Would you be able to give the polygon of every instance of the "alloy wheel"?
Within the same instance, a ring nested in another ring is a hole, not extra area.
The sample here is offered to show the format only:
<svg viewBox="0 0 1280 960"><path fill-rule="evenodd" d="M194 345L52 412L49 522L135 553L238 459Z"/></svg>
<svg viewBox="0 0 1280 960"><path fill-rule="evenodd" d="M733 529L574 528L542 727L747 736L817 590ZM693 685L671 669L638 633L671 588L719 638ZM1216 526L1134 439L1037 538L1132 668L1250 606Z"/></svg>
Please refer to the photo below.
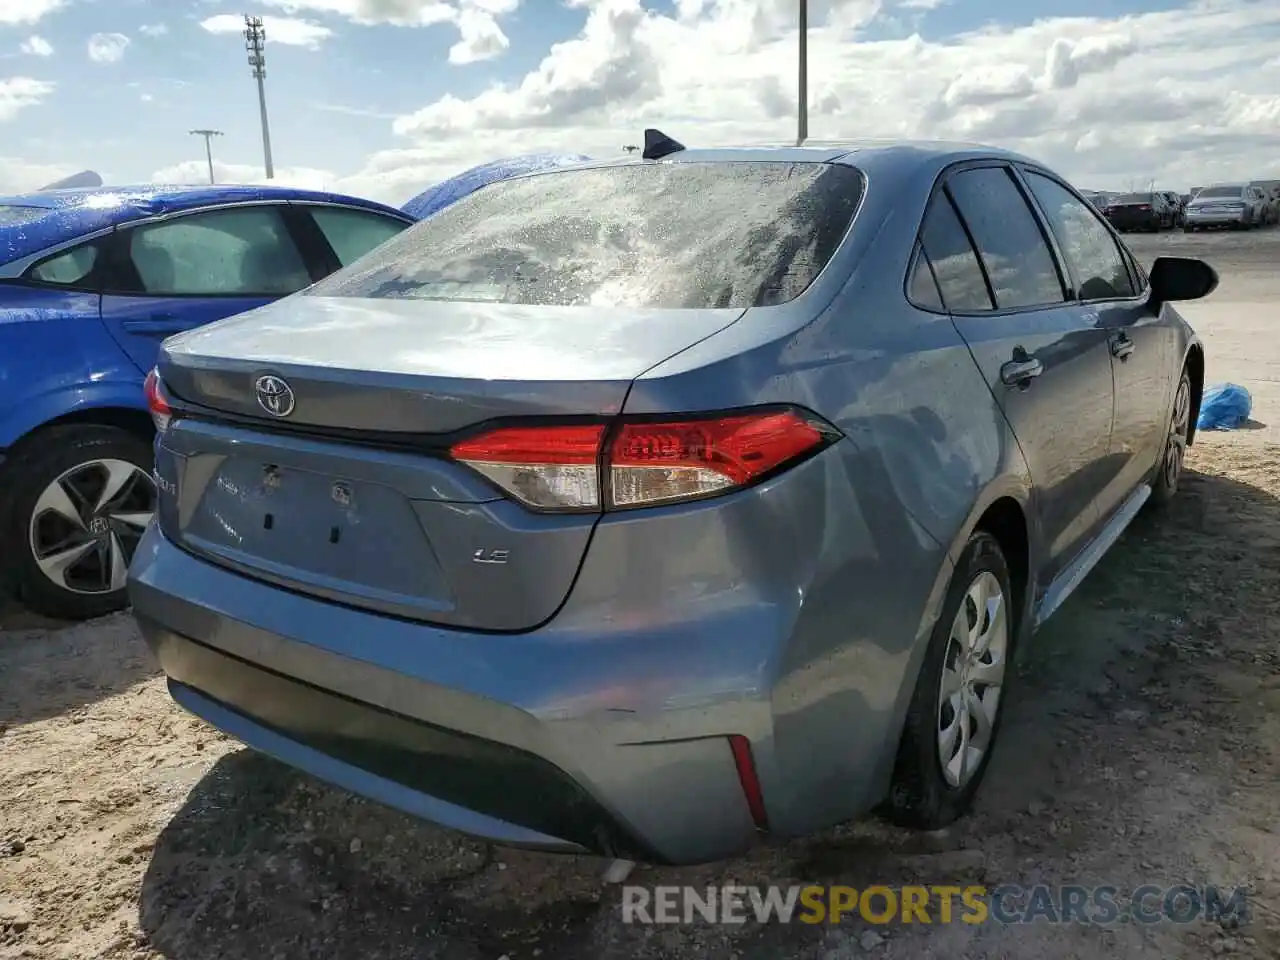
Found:
<svg viewBox="0 0 1280 960"><path fill-rule="evenodd" d="M972 779L990 749L1006 671L1009 635L1005 597L999 579L989 571L982 571L970 584L952 623L944 660L938 700L937 723L938 753L944 777L951 787L961 789Z"/></svg>
<svg viewBox="0 0 1280 960"><path fill-rule="evenodd" d="M1177 390L1163 465L1163 481L1168 488L1173 489L1177 484L1183 464L1189 431L1190 401L1190 391L1189 382L1185 377L1180 380Z"/></svg>
<svg viewBox="0 0 1280 960"><path fill-rule="evenodd" d="M59 588L81 595L102 595L124 589L128 567L144 530L154 516L157 492L152 478L143 467L121 459L102 459L85 462L64 472L43 490L32 512L29 524L29 547L38 569Z"/></svg>

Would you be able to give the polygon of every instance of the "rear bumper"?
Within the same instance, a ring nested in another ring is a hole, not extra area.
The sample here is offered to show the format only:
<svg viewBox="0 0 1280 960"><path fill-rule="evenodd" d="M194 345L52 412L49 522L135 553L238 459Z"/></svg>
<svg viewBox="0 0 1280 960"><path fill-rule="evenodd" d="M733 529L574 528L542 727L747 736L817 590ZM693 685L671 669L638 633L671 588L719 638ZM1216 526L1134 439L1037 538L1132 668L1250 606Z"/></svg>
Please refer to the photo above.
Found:
<svg viewBox="0 0 1280 960"><path fill-rule="evenodd" d="M655 852L631 835L565 773L539 757L496 742L439 727L301 683L153 625L146 634L169 680L170 693L181 706L258 750L336 784L437 823L512 845L568 852L597 848L625 858L652 859Z"/></svg>
<svg viewBox="0 0 1280 960"><path fill-rule="evenodd" d="M748 741L771 835L800 836L862 814L884 798L920 660L950 576L948 553L886 497L870 497L867 510L849 494L851 474L867 474L846 442L741 495L601 518L567 601L544 627L521 633L481 633L388 616L288 590L197 558L174 544L153 523L134 556L128 584L136 618L169 677L178 703L249 745L327 780L443 826L506 844L681 864L723 859L747 849L759 837L730 744L734 735Z"/></svg>
<svg viewBox="0 0 1280 960"><path fill-rule="evenodd" d="M1159 226L1161 222L1160 217L1154 213L1146 215L1114 215L1107 218L1117 230L1141 229L1148 229Z"/></svg>
<svg viewBox="0 0 1280 960"><path fill-rule="evenodd" d="M684 656L664 636L630 637L637 655L621 657L605 636L568 638L572 651L529 635L491 635L445 630L357 611L268 586L196 559L167 541L154 524L143 540L131 571L130 592L140 629L168 676L173 697L183 707L253 748L344 788L454 830L504 844L560 852L589 852L659 863L691 863L722 859L750 847L757 835L726 735L736 733L767 741L767 708L749 698L751 664L735 662L728 640L747 651L755 649L739 613L712 625L700 650L683 639ZM671 701L654 713L639 706L652 653L675 671L700 674L705 655L741 687L684 707Z"/></svg>
<svg viewBox="0 0 1280 960"><path fill-rule="evenodd" d="M1246 224L1250 219L1246 213L1220 213L1208 214L1188 212L1185 217L1185 224L1189 226L1229 226Z"/></svg>

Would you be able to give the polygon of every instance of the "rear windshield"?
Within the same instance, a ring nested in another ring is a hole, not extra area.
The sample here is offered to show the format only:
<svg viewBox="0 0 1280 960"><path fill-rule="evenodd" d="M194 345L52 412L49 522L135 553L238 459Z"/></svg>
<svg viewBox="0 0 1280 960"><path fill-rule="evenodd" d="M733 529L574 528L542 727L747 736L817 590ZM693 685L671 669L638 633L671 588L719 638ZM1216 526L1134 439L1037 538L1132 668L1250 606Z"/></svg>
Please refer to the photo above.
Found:
<svg viewBox="0 0 1280 960"><path fill-rule="evenodd" d="M1152 194L1125 194L1116 198L1114 202L1117 204L1141 204L1145 203L1149 204L1153 199Z"/></svg>
<svg viewBox="0 0 1280 960"><path fill-rule="evenodd" d="M41 218L48 213L47 208L36 206L10 205L0 205L0 227L17 226L28 223Z"/></svg>
<svg viewBox="0 0 1280 960"><path fill-rule="evenodd" d="M1197 199L1202 198L1233 198L1238 199L1242 197L1243 193L1243 188L1239 186L1222 186L1205 188L1197 195Z"/></svg>
<svg viewBox="0 0 1280 960"><path fill-rule="evenodd" d="M853 167L809 162L686 162L557 171L493 183L449 206L375 249L371 254L310 287L306 293L314 296L496 302L533 305L680 308L741 308L782 304L805 291L837 249L858 207L865 181Z"/></svg>

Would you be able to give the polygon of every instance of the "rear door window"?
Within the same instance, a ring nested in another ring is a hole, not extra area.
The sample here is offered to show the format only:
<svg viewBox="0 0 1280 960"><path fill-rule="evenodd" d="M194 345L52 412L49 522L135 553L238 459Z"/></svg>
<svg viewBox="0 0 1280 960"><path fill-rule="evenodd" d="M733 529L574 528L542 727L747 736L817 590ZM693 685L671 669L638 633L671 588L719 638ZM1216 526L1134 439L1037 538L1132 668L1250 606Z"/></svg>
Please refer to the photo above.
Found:
<svg viewBox="0 0 1280 960"><path fill-rule="evenodd" d="M22 205L0 205L0 227L19 226L31 223L51 214L51 210L46 207Z"/></svg>
<svg viewBox="0 0 1280 960"><path fill-rule="evenodd" d="M997 309L1023 308L1058 304L1065 301L1065 292L1052 254L1033 212L1006 167L982 167L963 170L948 178L947 187L972 235L992 288Z"/></svg>
<svg viewBox="0 0 1280 960"><path fill-rule="evenodd" d="M921 242L936 275L943 302L949 311L984 311L993 309L993 304L979 260L950 200L943 191L934 195L925 217L921 231Z"/></svg>
<svg viewBox="0 0 1280 960"><path fill-rule="evenodd" d="M1042 209L1079 286L1078 296L1085 300L1132 297L1135 291L1129 272L1113 235L1086 204L1053 179L1031 171L1026 171L1026 180Z"/></svg>
<svg viewBox="0 0 1280 960"><path fill-rule="evenodd" d="M27 270L23 278L38 283L80 289L92 289L95 285L95 269L98 264L101 248L97 241L93 241L56 254L36 263Z"/></svg>
<svg viewBox="0 0 1280 960"><path fill-rule="evenodd" d="M128 256L141 284L141 292L153 295L190 296L274 296L292 293L311 283L311 276L276 206L225 209L183 216L172 220L139 226L124 233Z"/></svg>
<svg viewBox="0 0 1280 960"><path fill-rule="evenodd" d="M849 228L864 190L862 173L849 166L808 162L676 162L554 171L495 182L463 198L390 240L351 268L341 270L307 290L307 295L495 302L538 305L669 308L742 308L783 304L802 294L832 257Z"/></svg>
<svg viewBox="0 0 1280 960"><path fill-rule="evenodd" d="M336 207L313 206L305 208L329 244L341 266L347 266L399 233L409 226L406 222L370 211Z"/></svg>

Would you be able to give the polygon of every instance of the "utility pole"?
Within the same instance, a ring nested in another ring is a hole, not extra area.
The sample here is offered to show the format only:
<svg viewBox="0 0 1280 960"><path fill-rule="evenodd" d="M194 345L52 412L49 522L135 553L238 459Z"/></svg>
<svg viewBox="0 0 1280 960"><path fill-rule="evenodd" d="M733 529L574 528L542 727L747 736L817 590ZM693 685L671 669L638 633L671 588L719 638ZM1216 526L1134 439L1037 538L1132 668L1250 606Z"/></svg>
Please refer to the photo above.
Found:
<svg viewBox="0 0 1280 960"><path fill-rule="evenodd" d="M798 103L797 146L802 146L808 138L808 42L808 0L798 0L799 6L798 53Z"/></svg>
<svg viewBox="0 0 1280 960"><path fill-rule="evenodd" d="M207 161L208 165L209 180L210 184L215 184L215 179L211 150L211 138L215 136L220 136L224 134L221 130L206 129L196 129L188 131L190 135L201 135L205 140Z"/></svg>
<svg viewBox="0 0 1280 960"><path fill-rule="evenodd" d="M257 82L260 110L263 145L265 173L267 179L273 179L274 175L264 83L266 74L265 61L265 51L266 33L262 18L245 15L246 28L244 32L246 47L249 53L248 61L252 69L252 74Z"/></svg>

